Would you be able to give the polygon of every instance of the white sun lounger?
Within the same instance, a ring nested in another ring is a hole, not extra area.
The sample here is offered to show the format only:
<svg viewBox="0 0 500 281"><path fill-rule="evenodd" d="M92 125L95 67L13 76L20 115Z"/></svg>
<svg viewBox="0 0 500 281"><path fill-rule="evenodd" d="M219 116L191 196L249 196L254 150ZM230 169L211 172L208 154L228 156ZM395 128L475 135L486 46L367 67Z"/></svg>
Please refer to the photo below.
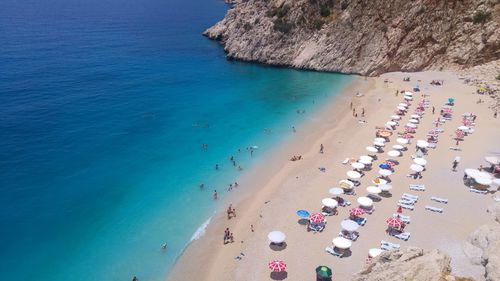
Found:
<svg viewBox="0 0 500 281"><path fill-rule="evenodd" d="M394 212L393 217L399 217L399 219L402 219L400 220L407 224L410 224L411 220L410 221L410 216L403 215L401 214L395 213Z"/></svg>
<svg viewBox="0 0 500 281"><path fill-rule="evenodd" d="M410 204L414 204L417 203L418 199L417 201L417 198L407 196L403 195L401 196L401 200L403 200L413 202Z"/></svg>
<svg viewBox="0 0 500 281"><path fill-rule="evenodd" d="M411 184L410 186L409 184L409 188L410 190L419 191L425 191L425 185L421 185Z"/></svg>
<svg viewBox="0 0 500 281"><path fill-rule="evenodd" d="M415 203L416 202L410 199L401 198L398 202L398 203L408 205L412 205L412 207Z"/></svg>
<svg viewBox="0 0 500 281"><path fill-rule="evenodd" d="M444 198L443 198L432 196L431 199L432 200L437 202L446 204L448 203L448 199Z"/></svg>
<svg viewBox="0 0 500 281"><path fill-rule="evenodd" d="M429 143L428 148L436 149L435 148L437 147L436 143Z"/></svg>
<svg viewBox="0 0 500 281"><path fill-rule="evenodd" d="M415 200L416 201L417 201L419 196L410 194L408 193L403 193L402 197L403 196L409 198L411 198Z"/></svg>
<svg viewBox="0 0 500 281"><path fill-rule="evenodd" d="M400 244L397 244L382 240L381 243L381 249L388 250L393 250L398 249L400 248Z"/></svg>
<svg viewBox="0 0 500 281"><path fill-rule="evenodd" d="M408 232L405 232L401 233L397 233L399 234L394 233L390 233L390 235L397 238L405 241L409 240L410 236L410 233Z"/></svg>
<svg viewBox="0 0 500 281"><path fill-rule="evenodd" d="M480 194L485 194L489 191L483 190L479 190L474 188L470 188L470 192L472 192Z"/></svg>
<svg viewBox="0 0 500 281"><path fill-rule="evenodd" d="M449 147L450 150L459 151L460 151L462 150L458 147Z"/></svg>
<svg viewBox="0 0 500 281"><path fill-rule="evenodd" d="M441 213L443 212L443 209L441 208L439 208L427 205L426 207L425 205L425 209L431 211Z"/></svg>
<svg viewBox="0 0 500 281"><path fill-rule="evenodd" d="M398 203L398 207L399 206L405 209L410 210L414 210L414 206L412 205L400 203Z"/></svg>
<svg viewBox="0 0 500 281"><path fill-rule="evenodd" d="M341 258L343 257L343 253L336 252L332 246L328 246L330 247L326 247L325 250L326 252L335 256L337 256Z"/></svg>
<svg viewBox="0 0 500 281"><path fill-rule="evenodd" d="M344 165L348 164L350 160L350 158L345 158L343 162L341 163Z"/></svg>

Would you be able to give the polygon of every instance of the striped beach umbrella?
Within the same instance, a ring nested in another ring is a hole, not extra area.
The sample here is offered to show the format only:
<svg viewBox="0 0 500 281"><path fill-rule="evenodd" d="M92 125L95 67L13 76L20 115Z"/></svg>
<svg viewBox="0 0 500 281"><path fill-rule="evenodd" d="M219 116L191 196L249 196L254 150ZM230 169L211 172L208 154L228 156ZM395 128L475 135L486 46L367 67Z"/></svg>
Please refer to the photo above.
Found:
<svg viewBox="0 0 500 281"><path fill-rule="evenodd" d="M386 221L389 227L396 228L401 228L403 225L403 223L399 218L395 217L391 217L386 220Z"/></svg>
<svg viewBox="0 0 500 281"><path fill-rule="evenodd" d="M281 272L286 270L286 264L282 261L276 260L274 260L270 262L269 261L268 265L271 270L275 272Z"/></svg>
<svg viewBox="0 0 500 281"><path fill-rule="evenodd" d="M325 216L319 213L315 213L310 215L309 220L314 223L321 223L325 221Z"/></svg>
<svg viewBox="0 0 500 281"><path fill-rule="evenodd" d="M364 214L364 210L362 208L356 207L357 208L353 208L349 210L350 215L356 217L360 216Z"/></svg>

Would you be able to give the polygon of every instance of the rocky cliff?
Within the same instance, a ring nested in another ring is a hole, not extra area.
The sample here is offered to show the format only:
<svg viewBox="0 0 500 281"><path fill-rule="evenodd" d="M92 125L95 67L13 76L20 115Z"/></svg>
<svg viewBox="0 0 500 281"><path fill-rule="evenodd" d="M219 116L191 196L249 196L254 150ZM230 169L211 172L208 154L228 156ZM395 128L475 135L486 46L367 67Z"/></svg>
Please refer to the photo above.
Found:
<svg viewBox="0 0 500 281"><path fill-rule="evenodd" d="M431 69L468 67L500 59L500 0L296 0L230 0L231 8L222 21L205 31L205 35L222 43L227 54L228 58L291 67L327 71L373 75L391 71L415 71Z"/></svg>

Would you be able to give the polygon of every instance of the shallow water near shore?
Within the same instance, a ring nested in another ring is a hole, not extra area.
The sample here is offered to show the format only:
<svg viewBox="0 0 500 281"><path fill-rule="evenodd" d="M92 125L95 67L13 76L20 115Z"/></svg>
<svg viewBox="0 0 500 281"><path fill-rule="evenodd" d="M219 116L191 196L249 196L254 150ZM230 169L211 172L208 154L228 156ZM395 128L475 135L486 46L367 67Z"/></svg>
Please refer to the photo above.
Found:
<svg viewBox="0 0 500 281"><path fill-rule="evenodd" d="M8 0L0 2L0 39L3 43L0 59L0 216L0 237L4 244L0 253L0 267L4 278L10 280L129 280L135 274L142 280L163 280L177 257L199 227L211 216L218 206L212 199L212 189L217 189L221 197L229 196L225 190L241 173L227 160L232 154L245 171L270 149L291 134L293 124L300 130L300 122L336 94L352 79L344 75L298 71L227 61L221 47L200 35L204 29L223 17L227 7L222 1L100 1L51 1L45 2ZM260 146L251 158L245 147L254 145ZM163 242L169 243L167 252L159 251ZM197 188L201 182L206 183L204 191ZM213 170L216 163L221 165L220 171ZM305 114L297 114L296 109L305 110ZM271 129L273 133L264 133L265 128ZM200 147L204 144L209 145L206 151Z"/></svg>

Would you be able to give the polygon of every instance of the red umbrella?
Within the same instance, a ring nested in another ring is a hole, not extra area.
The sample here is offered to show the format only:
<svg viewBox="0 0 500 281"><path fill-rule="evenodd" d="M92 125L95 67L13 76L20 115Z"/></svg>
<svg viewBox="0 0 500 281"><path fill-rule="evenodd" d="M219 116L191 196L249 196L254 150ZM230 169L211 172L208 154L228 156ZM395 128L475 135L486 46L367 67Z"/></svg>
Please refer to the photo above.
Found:
<svg viewBox="0 0 500 281"><path fill-rule="evenodd" d="M270 262L269 261L268 267L275 272L281 272L285 270L286 270L286 264L282 261L275 260Z"/></svg>
<svg viewBox="0 0 500 281"><path fill-rule="evenodd" d="M314 223L321 223L325 221L325 216L319 213L315 213L310 215L309 220Z"/></svg>
<svg viewBox="0 0 500 281"><path fill-rule="evenodd" d="M458 130L454 133L456 133L457 138L463 138L465 135L466 134L462 131Z"/></svg>
<svg viewBox="0 0 500 281"><path fill-rule="evenodd" d="M390 218L389 218L385 221L387 222L389 227L396 228L401 228L403 226L403 222L398 218L396 217L392 217Z"/></svg>
<svg viewBox="0 0 500 281"><path fill-rule="evenodd" d="M356 217L364 214L364 210L362 208L356 207L357 208L353 208L349 210L349 212L351 216L355 216Z"/></svg>

